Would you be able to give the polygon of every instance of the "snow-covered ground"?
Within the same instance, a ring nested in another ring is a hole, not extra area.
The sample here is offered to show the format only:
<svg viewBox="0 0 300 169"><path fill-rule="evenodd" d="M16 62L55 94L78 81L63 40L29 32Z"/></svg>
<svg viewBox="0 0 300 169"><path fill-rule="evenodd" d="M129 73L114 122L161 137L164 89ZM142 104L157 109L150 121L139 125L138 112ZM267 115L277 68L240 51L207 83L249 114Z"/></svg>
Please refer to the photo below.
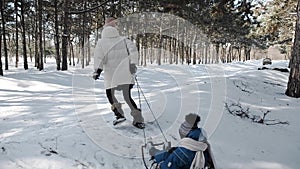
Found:
<svg viewBox="0 0 300 169"><path fill-rule="evenodd" d="M142 108L146 123L145 133L131 126L129 108L124 104L124 109L128 120L119 126L112 126L113 117L103 89L103 76L96 83L91 77L92 69L91 65L84 69L70 67L68 71L56 71L55 62L50 60L45 66L45 71L39 71L32 67L28 70L10 67L10 71L5 71L5 76L0 78L0 169L14 169L18 168L31 169L144 169L141 157L141 147L146 141L161 142L164 138L158 127L156 121L141 94L141 100ZM289 74L273 70L256 70L261 66L262 60L238 62L228 64L206 65L170 65L139 67L137 79L166 138L175 146L179 139L178 128L184 116L189 113L199 113L203 119L199 124L206 129L219 168L224 169L298 169L300 165L300 100L288 97L284 94ZM264 119L266 124L272 124L280 122L287 122L288 124L266 125L254 122L250 119L242 119L229 113L226 104L231 112L240 111L248 112L249 117L257 120L265 113L269 112ZM289 61L274 61L272 67L287 67ZM138 104L138 89L133 88L133 96ZM117 93L118 98L123 102L121 95Z"/></svg>

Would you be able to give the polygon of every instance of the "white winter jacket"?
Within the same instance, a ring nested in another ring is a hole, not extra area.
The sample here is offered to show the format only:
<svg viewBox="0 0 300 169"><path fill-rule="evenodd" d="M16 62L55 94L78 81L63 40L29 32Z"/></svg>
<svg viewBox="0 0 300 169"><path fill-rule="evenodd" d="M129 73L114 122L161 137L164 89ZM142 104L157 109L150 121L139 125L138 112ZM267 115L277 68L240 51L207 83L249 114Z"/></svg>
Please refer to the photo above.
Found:
<svg viewBox="0 0 300 169"><path fill-rule="evenodd" d="M128 39L120 36L116 28L110 26L106 26L103 30L101 35L102 35L101 39L97 43L94 53L94 66L95 72L99 68L104 71L104 83L105 89L109 89L124 84L134 84L134 75L131 74L129 68L129 64L138 64L138 52L136 47L134 43ZM128 53L127 51L128 48ZM129 56L128 54L129 51Z"/></svg>

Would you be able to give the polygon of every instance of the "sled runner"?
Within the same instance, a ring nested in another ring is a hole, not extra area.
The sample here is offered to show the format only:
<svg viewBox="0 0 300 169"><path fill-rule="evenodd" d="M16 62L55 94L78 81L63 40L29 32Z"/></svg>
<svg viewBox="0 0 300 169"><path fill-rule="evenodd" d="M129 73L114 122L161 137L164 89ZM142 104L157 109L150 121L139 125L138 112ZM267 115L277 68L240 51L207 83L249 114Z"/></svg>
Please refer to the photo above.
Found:
<svg viewBox="0 0 300 169"><path fill-rule="evenodd" d="M208 143L207 142L208 148L204 151L208 151L207 152L208 157L206 157L207 159L206 158L207 162L207 165L205 169L207 168L208 169L217 169L217 168L214 156L213 155L210 144Z"/></svg>
<svg viewBox="0 0 300 169"><path fill-rule="evenodd" d="M145 159L145 150L149 150L149 154L152 155L154 154L151 154L151 148L152 148L156 149L156 147L162 146L162 150L168 151L171 147L171 143L169 140L168 142L154 143L151 141L147 142L149 143L145 143L145 144L141 146L142 158L144 165L146 169L152 169L153 165L154 167L155 162L152 163L150 167L148 167L148 165Z"/></svg>

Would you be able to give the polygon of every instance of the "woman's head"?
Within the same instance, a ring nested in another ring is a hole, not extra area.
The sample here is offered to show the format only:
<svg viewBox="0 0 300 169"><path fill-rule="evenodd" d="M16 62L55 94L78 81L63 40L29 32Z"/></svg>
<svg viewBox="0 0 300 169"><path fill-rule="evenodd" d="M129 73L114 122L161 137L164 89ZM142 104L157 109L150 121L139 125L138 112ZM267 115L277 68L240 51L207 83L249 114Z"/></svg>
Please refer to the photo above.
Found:
<svg viewBox="0 0 300 169"><path fill-rule="evenodd" d="M116 27L117 26L117 22L116 18L112 17L107 17L109 18L106 18L105 22L105 26L109 26Z"/></svg>

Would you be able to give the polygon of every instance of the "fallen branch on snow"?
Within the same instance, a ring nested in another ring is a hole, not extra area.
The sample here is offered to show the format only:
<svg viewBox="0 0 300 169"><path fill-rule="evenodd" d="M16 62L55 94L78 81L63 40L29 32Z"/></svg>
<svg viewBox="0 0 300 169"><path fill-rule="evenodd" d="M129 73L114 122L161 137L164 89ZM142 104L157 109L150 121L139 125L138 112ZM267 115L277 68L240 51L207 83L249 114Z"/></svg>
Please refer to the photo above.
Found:
<svg viewBox="0 0 300 169"><path fill-rule="evenodd" d="M286 124L288 125L290 123L286 121L282 121L276 120L266 119L266 116L272 111L268 110L266 112L262 112L263 114L262 116L256 115L251 114L250 109L249 107L244 108L239 102L236 103L231 103L230 105L227 103L225 103L225 107L227 111L231 114L235 116L237 116L243 119L249 119L253 122L261 124L269 125Z"/></svg>
<svg viewBox="0 0 300 169"><path fill-rule="evenodd" d="M234 85L238 88L243 92L250 94L254 93L252 92L254 91L247 86L249 86L247 82L240 81L240 83L237 82L239 81L233 81Z"/></svg>

